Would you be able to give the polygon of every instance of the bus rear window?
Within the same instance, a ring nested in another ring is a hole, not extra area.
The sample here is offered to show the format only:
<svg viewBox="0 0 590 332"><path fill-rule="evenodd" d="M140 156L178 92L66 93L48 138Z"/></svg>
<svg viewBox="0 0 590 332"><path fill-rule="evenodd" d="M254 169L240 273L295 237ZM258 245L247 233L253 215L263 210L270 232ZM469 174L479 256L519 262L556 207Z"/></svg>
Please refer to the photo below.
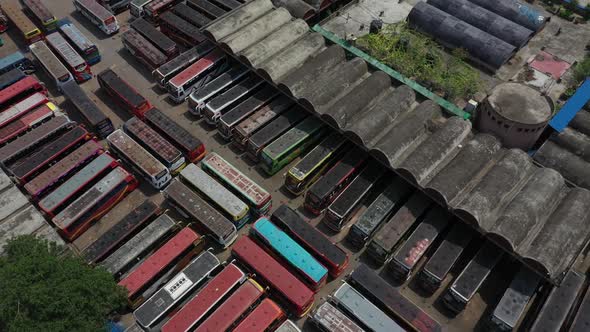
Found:
<svg viewBox="0 0 590 332"><path fill-rule="evenodd" d="M86 69L86 65L85 63L80 65L79 65L75 67L75 69L77 72L81 72L85 70Z"/></svg>

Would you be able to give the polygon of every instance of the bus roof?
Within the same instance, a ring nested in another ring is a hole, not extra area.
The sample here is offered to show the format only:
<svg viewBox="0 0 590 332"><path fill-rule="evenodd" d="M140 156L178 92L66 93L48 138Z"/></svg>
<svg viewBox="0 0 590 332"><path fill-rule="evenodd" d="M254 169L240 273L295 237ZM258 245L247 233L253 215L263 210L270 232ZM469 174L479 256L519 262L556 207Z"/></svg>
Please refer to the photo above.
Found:
<svg viewBox="0 0 590 332"><path fill-rule="evenodd" d="M72 75L67 69L59 60L53 52L52 52L44 41L39 41L30 45L30 49L33 54L43 65L56 80L64 76Z"/></svg>
<svg viewBox="0 0 590 332"><path fill-rule="evenodd" d="M55 17L47 7L39 0L22 0L26 7L28 7L34 14L36 16L43 22L45 22L55 18Z"/></svg>
<svg viewBox="0 0 590 332"><path fill-rule="evenodd" d="M111 87L117 93L121 95L132 105L137 107L142 104L146 102L146 99L141 95L111 69L106 69L97 75L100 79Z"/></svg>
<svg viewBox="0 0 590 332"><path fill-rule="evenodd" d="M467 265L460 274L454 281L450 289L460 296L467 300L470 300L494 267L498 262L502 256L502 250L488 240L479 250L475 256Z"/></svg>
<svg viewBox="0 0 590 332"><path fill-rule="evenodd" d="M181 87L193 78L209 68L215 65L219 60L224 58L225 54L219 49L215 49L205 55L200 59L196 62L188 67L171 79L170 79L169 83L175 87Z"/></svg>
<svg viewBox="0 0 590 332"><path fill-rule="evenodd" d="M188 0L187 4L200 11L204 14L208 16L213 19L215 19L221 16L227 12L212 3L205 0Z"/></svg>
<svg viewBox="0 0 590 332"><path fill-rule="evenodd" d="M162 172L166 171L166 167L124 132L120 128L112 133L107 138L108 142L113 145L116 149L132 162L136 166L149 175L155 177Z"/></svg>
<svg viewBox="0 0 590 332"><path fill-rule="evenodd" d="M142 18L138 18L131 23L131 27L137 31L141 35L152 43L163 52L173 52L177 47L175 42L167 36L158 30L151 24ZM153 3L155 2L151 2L150 5Z"/></svg>
<svg viewBox="0 0 590 332"><path fill-rule="evenodd" d="M17 28L25 34L34 30L38 28L35 25L24 13L20 5L17 1L3 1L2 6L2 10L7 17Z"/></svg>
<svg viewBox="0 0 590 332"><path fill-rule="evenodd" d="M590 291L586 291L586 294L582 300L580 305L570 327L570 332L584 332L590 324Z"/></svg>
<svg viewBox="0 0 590 332"><path fill-rule="evenodd" d="M338 309L328 302L325 302L318 307L316 309L310 317L313 320L319 324L325 330L333 332L364 332L364 330L348 317Z"/></svg>
<svg viewBox="0 0 590 332"><path fill-rule="evenodd" d="M52 109L47 106L47 103L39 107L35 108L17 120L1 128L0 129L0 145L5 143L32 128L49 119L55 115Z"/></svg>
<svg viewBox="0 0 590 332"><path fill-rule="evenodd" d="M312 133L322 129L324 126L323 122L319 119L315 117L309 117L286 132L266 147L264 148L263 153L270 158L274 159L279 158L285 153L287 149L305 139Z"/></svg>
<svg viewBox="0 0 590 332"><path fill-rule="evenodd" d="M261 302L255 309L251 311L233 331L236 332L263 332L269 330L272 324L276 322L286 315L283 311L274 301L269 298L264 298Z"/></svg>
<svg viewBox="0 0 590 332"><path fill-rule="evenodd" d="M62 35L57 32L52 33L45 36L48 43L58 52L62 55L64 60L73 68L86 63L85 61L74 49L63 37Z"/></svg>
<svg viewBox="0 0 590 332"><path fill-rule="evenodd" d="M296 269L303 273L315 282L320 282L327 274L327 269L322 265L305 249L289 236L267 219L263 217L252 225L252 230L263 239L266 244L291 264Z"/></svg>
<svg viewBox="0 0 590 332"><path fill-rule="evenodd" d="M334 132L325 138L307 154L295 165L289 169L289 174L297 179L301 181L316 168L316 166L320 164L342 146L346 141L342 135L336 132Z"/></svg>
<svg viewBox="0 0 590 332"><path fill-rule="evenodd" d="M337 304L342 307L365 325L372 331L379 332L401 332L405 331L393 320L387 316L384 312L379 309L372 303L365 298L355 289L346 283L343 283L333 295L332 299L336 300Z"/></svg>
<svg viewBox="0 0 590 332"><path fill-rule="evenodd" d="M88 39L69 19L63 17L58 24L59 30L61 31L73 42L82 50L86 50L92 47L95 47L95 44Z"/></svg>
<svg viewBox="0 0 590 332"><path fill-rule="evenodd" d="M303 220L301 218L296 212L286 205L281 205L278 209L273 212L271 219L280 227L287 230L291 234L300 240L299 242L308 247L314 252L319 254L336 265L343 266L348 260L347 254L339 247L333 243L316 228Z"/></svg>
<svg viewBox="0 0 590 332"><path fill-rule="evenodd" d="M176 15L171 11L166 11L161 13L159 17L161 26L162 23L170 25L179 30L184 34L193 38L196 42L201 43L207 39L204 36L197 27L193 25L184 19Z"/></svg>
<svg viewBox="0 0 590 332"><path fill-rule="evenodd" d="M246 278L246 274L231 262L230 264L206 285L169 320L162 327L162 332L175 331L173 332L187 331L197 323L220 302L221 302L225 295L231 292L235 287L243 282Z"/></svg>
<svg viewBox="0 0 590 332"><path fill-rule="evenodd" d="M113 15L112 13L111 13L105 8L101 5L95 0L73 0L76 2L82 5L97 17L102 20L104 21L109 18L114 16Z"/></svg>
<svg viewBox="0 0 590 332"><path fill-rule="evenodd" d="M275 331L276 332L301 332L301 331L291 320L287 320L281 324Z"/></svg>
<svg viewBox="0 0 590 332"><path fill-rule="evenodd" d="M2 127L17 119L21 117L30 111L39 106L48 102L48 99L46 95L38 92L35 93L18 102L0 113L0 127Z"/></svg>
<svg viewBox="0 0 590 332"><path fill-rule="evenodd" d="M251 136L249 140L249 144L257 148L264 146L272 141L293 126L308 116L308 113L303 109L298 107L294 107L278 117Z"/></svg>
<svg viewBox="0 0 590 332"><path fill-rule="evenodd" d="M493 312L493 316L499 319L511 328L515 328L525 310L527 304L535 292L540 282L540 276L532 271L526 266L522 266L503 295Z"/></svg>
<svg viewBox="0 0 590 332"><path fill-rule="evenodd" d="M386 309L392 314L401 319L416 330L424 332L437 332L442 331L441 325L418 306L404 296L396 289L383 279L373 270L364 264L360 264L351 274L350 279L356 288L362 291L375 303Z"/></svg>
<svg viewBox="0 0 590 332"><path fill-rule="evenodd" d="M102 259L106 254L120 243L127 237L140 227L146 223L154 216L160 213L161 211L160 207L147 198L143 203L136 207L131 211L122 219L114 225L83 251L82 255L87 262L94 263Z"/></svg>
<svg viewBox="0 0 590 332"><path fill-rule="evenodd" d="M162 131L166 133L176 143L181 144L184 149L192 151L203 145L201 141L177 123L171 119L158 109L152 108L144 114L144 118L156 126Z"/></svg>
<svg viewBox="0 0 590 332"><path fill-rule="evenodd" d="M206 41L199 44L180 54L169 61L165 63L156 70L158 72L163 76L166 76L175 71L180 67L193 63L211 51L215 46L213 43Z"/></svg>
<svg viewBox="0 0 590 332"><path fill-rule="evenodd" d="M293 101L285 96L281 95L258 110L239 124L238 125L235 130L243 136L247 136L259 129L267 123L284 113L293 105Z"/></svg>
<svg viewBox="0 0 590 332"><path fill-rule="evenodd" d="M259 298L264 294L264 289L252 279L248 279L203 322L199 326L194 332L203 332L226 331L245 313L247 312L250 307L254 305Z"/></svg>
<svg viewBox="0 0 590 332"><path fill-rule="evenodd" d="M147 328L152 325L185 296L189 294L191 290L198 286L207 279L210 275L220 264L219 259L209 251L205 251L188 264L185 268L169 281L147 300L137 309L133 313L134 317L139 324Z"/></svg>
<svg viewBox="0 0 590 332"><path fill-rule="evenodd" d="M172 2L176 1L178 0L154 0L145 5L145 8L151 11L155 11L160 9Z"/></svg>
<svg viewBox="0 0 590 332"><path fill-rule="evenodd" d="M202 87L193 93L194 99L201 102L204 102L232 84L237 83L237 81L246 75L249 71L245 66L239 65L231 68L225 72L216 77L207 83Z"/></svg>
<svg viewBox="0 0 590 332"><path fill-rule="evenodd" d="M24 55L24 54L19 51L15 52L0 58L0 69L3 69L26 59ZM4 3L3 6L4 8Z"/></svg>
<svg viewBox="0 0 590 332"><path fill-rule="evenodd" d="M62 177L71 172L82 163L103 151L104 147L94 140L90 140L85 143L43 172L38 175L30 181L24 186L25 190L31 195L35 196L42 190L43 190Z"/></svg>
<svg viewBox="0 0 590 332"><path fill-rule="evenodd" d="M129 29L123 33L122 38L124 42L129 43L133 47L137 49L133 52L140 52L152 63L156 66L163 64L167 61L167 56L148 40L134 29Z"/></svg>
<svg viewBox="0 0 590 332"><path fill-rule="evenodd" d="M102 261L100 265L112 274L117 274L136 259L144 252L155 245L158 241L172 230L176 224L174 220L166 214L163 214L150 223L128 241Z"/></svg>
<svg viewBox="0 0 590 332"><path fill-rule="evenodd" d="M128 295L131 299L138 292L160 272L168 266L177 258L194 245L200 239L200 235L188 227L185 227L172 238L163 245L118 283L129 291Z"/></svg>
<svg viewBox="0 0 590 332"><path fill-rule="evenodd" d="M179 3L171 9L177 15L188 21L192 24L200 28L206 25L212 21L210 19L192 8L188 6L184 3Z"/></svg>
<svg viewBox="0 0 590 332"><path fill-rule="evenodd" d="M231 110L220 118L220 122L228 126L233 126L251 114L270 101L278 94L278 90L276 88L267 85L259 91L247 99L236 106Z"/></svg>
<svg viewBox="0 0 590 332"><path fill-rule="evenodd" d="M81 195L73 202L53 218L52 222L61 229L66 229L70 226L82 215L96 206L93 206L102 198L106 196L120 184L125 181L130 174L121 167L117 167L108 174L91 188L89 189Z"/></svg>
<svg viewBox="0 0 590 332"><path fill-rule="evenodd" d="M274 258L252 240L246 236L242 236L233 246L232 251L239 259L247 265L259 276L267 282L274 289L279 292L292 303L299 308L305 308L314 298L314 293Z"/></svg>
<svg viewBox="0 0 590 332"><path fill-rule="evenodd" d="M252 75L233 86L228 90L216 96L211 100L207 102L207 107L212 110L215 110L226 107L230 105L241 98L247 95L263 83L261 79L254 75Z"/></svg>
<svg viewBox="0 0 590 332"><path fill-rule="evenodd" d="M101 109L95 104L75 81L71 81L61 86L62 93L67 97L66 100L69 100L84 117L89 121L92 126L94 126L108 119L109 119Z"/></svg>
<svg viewBox="0 0 590 332"><path fill-rule="evenodd" d="M216 237L225 238L236 232L235 225L214 208L201 198L193 191L177 179L173 179L169 185L164 190L166 196L188 214L192 219L205 226L209 232L213 233Z"/></svg>
<svg viewBox="0 0 590 332"><path fill-rule="evenodd" d="M429 260L425 265L423 269L426 272L442 281L473 237L475 233L470 230L468 226L460 222L456 222L437 249L432 255Z"/></svg>
<svg viewBox="0 0 590 332"><path fill-rule="evenodd" d="M22 92L22 90L33 85L40 84L38 80L33 76L27 76L21 80L1 90L0 91L0 105L5 103ZM65 69L65 67L61 66Z"/></svg>
<svg viewBox="0 0 590 332"><path fill-rule="evenodd" d="M248 206L236 196L200 168L194 164L188 164L180 173L181 177L188 182L200 192L233 216L240 216L245 214L245 211L249 210Z"/></svg>
<svg viewBox="0 0 590 332"><path fill-rule="evenodd" d="M242 3L238 1L234 0L213 0L212 2L222 7L226 10L230 11L240 6Z"/></svg>
<svg viewBox="0 0 590 332"><path fill-rule="evenodd" d="M14 68L9 71L1 75L0 76L0 90L5 88L17 82L23 78L25 77L25 73L19 68Z"/></svg>
<svg viewBox="0 0 590 332"><path fill-rule="evenodd" d="M168 162L171 162L182 156L181 152L153 129L136 117L131 117L124 125L125 130L138 138L142 142L153 150L153 152L160 156Z"/></svg>

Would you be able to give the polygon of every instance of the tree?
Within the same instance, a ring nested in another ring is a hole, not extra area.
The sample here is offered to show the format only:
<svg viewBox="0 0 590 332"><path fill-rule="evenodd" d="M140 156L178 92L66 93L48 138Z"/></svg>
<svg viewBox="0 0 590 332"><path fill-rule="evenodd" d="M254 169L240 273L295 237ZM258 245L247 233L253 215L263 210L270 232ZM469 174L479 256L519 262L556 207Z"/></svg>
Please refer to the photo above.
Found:
<svg viewBox="0 0 590 332"><path fill-rule="evenodd" d="M5 247L5 256L0 259L0 331L105 331L107 314L124 306L126 295L124 289L116 284L112 276L104 268L92 268L79 258L69 254L60 255L61 249L55 244L29 236L22 236L9 241Z"/></svg>
<svg viewBox="0 0 590 332"><path fill-rule="evenodd" d="M574 67L574 79L575 79L577 83L584 81L586 78L590 76L590 57L586 56L585 58Z"/></svg>

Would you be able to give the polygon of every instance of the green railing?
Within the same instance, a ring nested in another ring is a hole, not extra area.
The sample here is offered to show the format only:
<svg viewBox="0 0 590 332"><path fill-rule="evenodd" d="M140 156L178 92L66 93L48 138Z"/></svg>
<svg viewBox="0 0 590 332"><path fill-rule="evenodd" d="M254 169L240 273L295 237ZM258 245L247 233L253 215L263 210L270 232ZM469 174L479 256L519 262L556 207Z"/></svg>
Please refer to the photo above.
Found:
<svg viewBox="0 0 590 332"><path fill-rule="evenodd" d="M324 29L317 24L312 27L312 30L321 34L326 38L334 43L339 45L354 55L363 59L376 68L386 73L398 81L412 88L416 92L438 104L442 108L454 115L461 117L465 119L470 119L471 115L447 100L442 98L418 83L408 78L359 49L353 46L348 42L340 38L333 33Z"/></svg>

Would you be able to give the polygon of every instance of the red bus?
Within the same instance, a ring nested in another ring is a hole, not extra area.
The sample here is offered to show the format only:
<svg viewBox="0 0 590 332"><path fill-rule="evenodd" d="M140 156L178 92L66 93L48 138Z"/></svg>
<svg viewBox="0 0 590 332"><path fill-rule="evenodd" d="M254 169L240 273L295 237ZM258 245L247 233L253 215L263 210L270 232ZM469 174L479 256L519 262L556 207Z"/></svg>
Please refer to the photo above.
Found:
<svg viewBox="0 0 590 332"><path fill-rule="evenodd" d="M231 292L245 281L247 277L245 273L232 263L226 267L215 277L207 284L168 321L162 327L161 332L185 332L190 330L196 324L220 302L224 299L225 296Z"/></svg>
<svg viewBox="0 0 590 332"><path fill-rule="evenodd" d="M55 160L67 154L77 147L81 145L92 137L83 127L78 126L56 138L45 145L40 147L36 152L28 156L9 168L10 171L19 183L23 185L44 169Z"/></svg>
<svg viewBox="0 0 590 332"><path fill-rule="evenodd" d="M53 107L56 107L51 103L47 104L39 107L30 112L19 119L0 129L0 146L11 141L20 135L35 127L51 118L55 115L53 109L48 106L49 104Z"/></svg>
<svg viewBox="0 0 590 332"><path fill-rule="evenodd" d="M70 241L72 241L85 231L92 223L103 215L112 207L137 187L138 183L135 177L121 167L117 167L97 183L85 192L52 219L52 222L57 226L64 237Z"/></svg>
<svg viewBox="0 0 590 332"><path fill-rule="evenodd" d="M283 311L275 302L266 297L232 332L262 332L274 330L286 317Z"/></svg>
<svg viewBox="0 0 590 332"><path fill-rule="evenodd" d="M30 111L40 106L49 102L49 101L46 95L41 93L35 93L30 96L15 104L0 113L0 128L5 126L19 118L23 116Z"/></svg>
<svg viewBox="0 0 590 332"><path fill-rule="evenodd" d="M208 332L227 331L239 321L241 317L245 315L246 312L257 303L264 293L264 289L255 281L252 279L248 279L201 324L199 326L194 332Z"/></svg>
<svg viewBox="0 0 590 332"><path fill-rule="evenodd" d="M82 57L58 32L55 32L46 36L47 45L53 50L54 53L68 69L73 75L77 83L82 83L92 78L92 73L90 67Z"/></svg>
<svg viewBox="0 0 590 332"><path fill-rule="evenodd" d="M58 184L62 182L71 174L96 156L102 153L104 151L104 147L94 140L90 140L85 143L43 172L34 178L25 185L24 188L33 199L38 199Z"/></svg>
<svg viewBox="0 0 590 332"><path fill-rule="evenodd" d="M103 153L89 163L78 172L45 197L39 201L38 205L40 210L50 217L54 217L75 200L90 187L120 165L114 158L107 153Z"/></svg>
<svg viewBox="0 0 590 332"><path fill-rule="evenodd" d="M141 293L154 280L159 276L171 269L173 265L185 257L190 259L191 254L195 249L201 240L201 236L194 231L190 227L186 227L178 233L163 245L137 267L124 277L118 284L124 287L128 290L128 299L132 307L137 307L144 299Z"/></svg>
<svg viewBox="0 0 590 332"><path fill-rule="evenodd" d="M5 110L9 107L16 103L37 92L47 95L47 91L44 85L38 81L35 77L31 76L27 76L21 80L2 90L0 90L0 110Z"/></svg>
<svg viewBox="0 0 590 332"><path fill-rule="evenodd" d="M154 23L158 22L159 16L163 13L167 11L181 1L177 0L154 0L147 4L143 7L144 17Z"/></svg>
<svg viewBox="0 0 590 332"><path fill-rule="evenodd" d="M152 104L111 69L107 69L97 75L97 79L101 88L105 89L108 94L114 98L116 102L133 114L141 118L142 118L145 112L152 108Z"/></svg>
<svg viewBox="0 0 590 332"><path fill-rule="evenodd" d="M148 40L134 29L128 29L122 36L122 42L124 46L132 55L145 64L146 64L151 71L166 63L169 58Z"/></svg>
<svg viewBox="0 0 590 332"><path fill-rule="evenodd" d="M153 108L144 113L146 123L147 123L170 142L183 152L186 158L191 162L195 162L201 159L205 155L206 151L204 144L196 137L177 123L171 119L158 109Z"/></svg>
<svg viewBox="0 0 590 332"><path fill-rule="evenodd" d="M285 306L291 309L297 317L303 317L310 311L314 301L314 292L307 287L303 282L298 279L280 263L252 240L246 236L242 236L233 247L232 252L237 258L247 266L269 286L285 304Z"/></svg>

